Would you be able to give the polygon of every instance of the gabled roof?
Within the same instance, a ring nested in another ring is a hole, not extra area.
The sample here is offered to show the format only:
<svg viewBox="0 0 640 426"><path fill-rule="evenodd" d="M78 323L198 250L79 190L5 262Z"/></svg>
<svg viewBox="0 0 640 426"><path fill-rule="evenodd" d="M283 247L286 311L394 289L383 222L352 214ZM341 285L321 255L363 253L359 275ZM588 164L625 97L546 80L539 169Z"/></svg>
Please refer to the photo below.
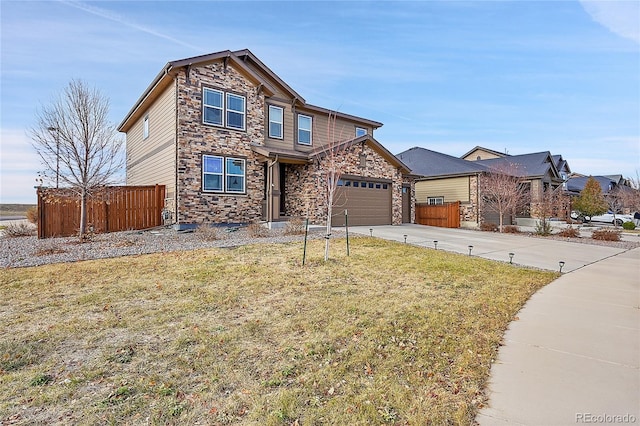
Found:
<svg viewBox="0 0 640 426"><path fill-rule="evenodd" d="M178 71L182 68L209 63L221 60L225 61L225 65L230 62L235 65L237 69L257 84L261 84L266 92L272 94L276 92L271 82L267 81L256 73L240 58L233 52L226 50L210 54L197 56L168 62L162 69L143 93L119 125L118 130L125 133L131 126L166 87L170 85ZM292 96L297 96L294 91Z"/></svg>
<svg viewBox="0 0 640 426"><path fill-rule="evenodd" d="M556 168L561 175L563 169L564 170L566 171L567 175L571 173L571 171L567 161L563 159L564 158L560 155L553 155L552 158L556 167Z"/></svg>
<svg viewBox="0 0 640 426"><path fill-rule="evenodd" d="M588 179L592 177L598 182L604 195L614 189L618 183L607 176L580 176L576 177L572 177L567 180L566 187L566 191L574 193L580 193L584 188Z"/></svg>
<svg viewBox="0 0 640 426"><path fill-rule="evenodd" d="M478 160L475 162L484 165L490 168L515 166L519 177L528 178L540 178L551 172L552 177L559 178L559 173L551 156L552 155L547 151L542 152L518 155L509 155L505 157L492 159Z"/></svg>
<svg viewBox="0 0 640 426"><path fill-rule="evenodd" d="M252 144L251 149L255 152L269 158L277 158L286 162L299 163L303 163L311 161L316 158L321 158L328 154L331 148L326 144L308 152L297 151L274 147ZM411 175L411 170L407 166L370 135L364 135L359 137L341 142L335 145L333 148L339 151L358 144L367 144L395 167L399 168L404 175Z"/></svg>
<svg viewBox="0 0 640 426"><path fill-rule="evenodd" d="M504 157L510 155L505 153L499 152L494 150L479 146L477 146L472 149L466 153L459 158L463 159L472 153L477 150L481 150L499 157Z"/></svg>
<svg viewBox="0 0 640 426"><path fill-rule="evenodd" d="M414 147L396 155L396 157L408 166L414 174L424 177L448 177L474 175L489 170L486 166L478 163L419 147Z"/></svg>

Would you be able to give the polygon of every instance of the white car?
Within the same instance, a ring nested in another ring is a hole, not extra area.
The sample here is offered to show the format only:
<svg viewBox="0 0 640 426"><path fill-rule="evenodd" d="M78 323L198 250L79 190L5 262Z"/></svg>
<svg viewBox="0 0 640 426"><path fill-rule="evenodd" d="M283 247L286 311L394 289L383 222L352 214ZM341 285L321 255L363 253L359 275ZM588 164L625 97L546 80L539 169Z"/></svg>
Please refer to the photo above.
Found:
<svg viewBox="0 0 640 426"><path fill-rule="evenodd" d="M610 212L600 215L590 217L581 215L576 212L572 212L571 217L575 219L580 219L585 222L596 222L607 223L620 226L625 222L633 222L634 220L633 215L623 214L614 214Z"/></svg>

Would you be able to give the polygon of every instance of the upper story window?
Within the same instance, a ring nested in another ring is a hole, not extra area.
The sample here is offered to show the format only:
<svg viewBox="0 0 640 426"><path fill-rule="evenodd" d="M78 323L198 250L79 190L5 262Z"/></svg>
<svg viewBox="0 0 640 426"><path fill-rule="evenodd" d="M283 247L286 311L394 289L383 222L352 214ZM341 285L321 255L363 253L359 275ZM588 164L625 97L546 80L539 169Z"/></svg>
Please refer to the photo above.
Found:
<svg viewBox="0 0 640 426"><path fill-rule="evenodd" d="M444 203L444 197L440 196L438 197L428 197L427 199L427 203L430 205L443 205Z"/></svg>
<svg viewBox="0 0 640 426"><path fill-rule="evenodd" d="M246 160L241 158L227 157L212 155L203 155L202 162L202 171L203 175L202 186L203 191L212 192L241 193L245 193L246 173Z"/></svg>
<svg viewBox="0 0 640 426"><path fill-rule="evenodd" d="M227 127L244 130L245 126L245 99L244 97L228 93L227 94Z"/></svg>
<svg viewBox="0 0 640 426"><path fill-rule="evenodd" d="M312 117L300 114L298 116L298 143L304 145L312 145Z"/></svg>
<svg viewBox="0 0 640 426"><path fill-rule="evenodd" d="M149 117L147 114L144 118L143 123L143 139L145 139L149 137Z"/></svg>
<svg viewBox="0 0 640 426"><path fill-rule="evenodd" d="M224 92L220 90L208 88L203 88L203 123L212 125L221 126L234 129L245 130L246 114L246 101L244 97L239 95Z"/></svg>
<svg viewBox="0 0 640 426"><path fill-rule="evenodd" d="M355 132L355 136L358 137L363 136L367 134L367 129L359 127L356 127Z"/></svg>
<svg viewBox="0 0 640 426"><path fill-rule="evenodd" d="M269 108L269 126L268 126L270 138L283 139L283 108L276 106L270 105Z"/></svg>

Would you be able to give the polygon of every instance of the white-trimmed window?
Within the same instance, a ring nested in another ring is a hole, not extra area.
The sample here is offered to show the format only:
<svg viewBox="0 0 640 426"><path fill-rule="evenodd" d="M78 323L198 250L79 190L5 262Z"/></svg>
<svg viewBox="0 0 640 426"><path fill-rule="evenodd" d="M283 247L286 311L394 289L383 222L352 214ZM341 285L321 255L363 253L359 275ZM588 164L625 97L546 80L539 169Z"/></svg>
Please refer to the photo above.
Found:
<svg viewBox="0 0 640 426"><path fill-rule="evenodd" d="M147 139L149 136L149 117L147 114L144 118L143 123L143 139Z"/></svg>
<svg viewBox="0 0 640 426"><path fill-rule="evenodd" d="M218 126L222 126L233 129L245 130L246 114L246 101L244 96L231 93L226 93L221 90L203 87L203 123Z"/></svg>
<svg viewBox="0 0 640 426"><path fill-rule="evenodd" d="M355 136L358 137L363 136L367 134L367 129L359 127L356 127L355 130Z"/></svg>
<svg viewBox="0 0 640 426"><path fill-rule="evenodd" d="M438 197L427 197L427 203L430 205L443 205L444 203L444 197L440 196Z"/></svg>
<svg viewBox="0 0 640 426"><path fill-rule="evenodd" d="M223 95L223 91L207 88L203 88L203 123L208 124L223 126L223 109L224 111Z"/></svg>
<svg viewBox="0 0 640 426"><path fill-rule="evenodd" d="M304 145L312 145L312 117L300 114L298 116L298 143Z"/></svg>
<svg viewBox="0 0 640 426"><path fill-rule="evenodd" d="M239 193L245 193L245 160L237 158L227 157L226 160L226 187L225 185L226 192Z"/></svg>
<svg viewBox="0 0 640 426"><path fill-rule="evenodd" d="M278 106L270 105L269 108L269 123L268 127L269 131L269 138L283 139L283 108Z"/></svg>
<svg viewBox="0 0 640 426"><path fill-rule="evenodd" d="M211 155L203 155L202 160L202 171L203 175L202 182L202 187L203 191L208 192L245 193L246 173L246 163L245 159L240 158Z"/></svg>
<svg viewBox="0 0 640 426"><path fill-rule="evenodd" d="M227 127L241 130L245 130L245 98L241 96L229 93L227 93L226 98L226 105L227 111L226 116L227 122L226 120Z"/></svg>

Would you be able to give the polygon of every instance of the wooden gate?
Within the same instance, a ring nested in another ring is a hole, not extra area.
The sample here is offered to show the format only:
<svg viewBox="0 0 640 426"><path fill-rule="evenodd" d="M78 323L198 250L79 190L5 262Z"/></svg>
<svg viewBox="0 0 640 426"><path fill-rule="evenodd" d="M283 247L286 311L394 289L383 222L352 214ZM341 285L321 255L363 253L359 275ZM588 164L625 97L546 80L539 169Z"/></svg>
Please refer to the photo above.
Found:
<svg viewBox="0 0 640 426"><path fill-rule="evenodd" d="M431 205L424 203L416 203L416 223L424 225L451 228L460 228L460 218L459 201L437 205Z"/></svg>
<svg viewBox="0 0 640 426"><path fill-rule="evenodd" d="M129 186L107 187L93 194L87 201L87 225L93 227L94 232L99 233L138 229L145 229L162 225L162 210L164 206L165 190L165 185L156 185L152 186ZM46 238L56 236L70 236L78 234L80 222L80 212L79 197L71 193L68 189L38 188L38 238Z"/></svg>

